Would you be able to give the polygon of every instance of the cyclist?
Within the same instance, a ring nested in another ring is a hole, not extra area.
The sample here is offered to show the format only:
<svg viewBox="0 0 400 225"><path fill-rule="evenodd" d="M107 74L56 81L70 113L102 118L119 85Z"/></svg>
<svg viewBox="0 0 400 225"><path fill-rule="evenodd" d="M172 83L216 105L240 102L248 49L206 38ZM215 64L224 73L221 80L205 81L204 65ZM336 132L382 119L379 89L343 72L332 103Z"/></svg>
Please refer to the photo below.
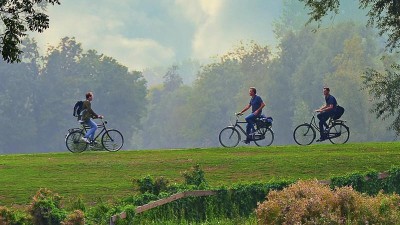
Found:
<svg viewBox="0 0 400 225"><path fill-rule="evenodd" d="M330 88L326 87L323 88L323 92L325 99L326 105L314 111L319 112L317 116L319 120L319 122L320 138L316 141L319 142L323 141L327 139L326 131L324 130L328 128L328 126L326 122L330 117L334 116L336 112L337 102L334 96L330 95Z"/></svg>
<svg viewBox="0 0 400 225"><path fill-rule="evenodd" d="M257 92L255 87L250 87L249 92L249 94L251 97L249 104L241 111L238 113L239 115L243 114L243 112L247 111L251 106L252 110L252 113L248 115L245 119L247 123L246 128L246 134L247 138L244 142L245 144L249 144L252 139L251 137L253 132L255 132L254 125L256 118L257 118L262 115L262 110L265 105L265 104L261 98L261 97L256 94Z"/></svg>
<svg viewBox="0 0 400 225"><path fill-rule="evenodd" d="M81 111L82 116L82 120L86 125L90 126L90 128L88 132L82 138L85 142L90 143L94 140L94 136L97 129L97 124L91 119L98 118L103 118L103 116L97 114L92 110L91 106L91 102L93 99L93 94L92 92L88 92L87 94L86 92L86 99L83 103L82 112Z"/></svg>

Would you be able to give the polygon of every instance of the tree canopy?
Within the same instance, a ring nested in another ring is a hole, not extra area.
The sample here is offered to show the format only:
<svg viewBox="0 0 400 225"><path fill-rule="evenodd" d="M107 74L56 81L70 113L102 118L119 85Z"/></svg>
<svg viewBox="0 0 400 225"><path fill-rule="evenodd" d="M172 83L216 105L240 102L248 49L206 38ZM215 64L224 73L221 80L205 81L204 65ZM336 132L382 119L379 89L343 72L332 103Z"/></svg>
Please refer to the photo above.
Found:
<svg viewBox="0 0 400 225"><path fill-rule="evenodd" d="M28 31L38 32L42 32L49 27L49 17L44 12L47 4L60 4L59 0L0 0L0 17L1 21L0 28L0 51L4 60L9 63L20 62L20 55L22 52L20 45L22 39Z"/></svg>
<svg viewBox="0 0 400 225"><path fill-rule="evenodd" d="M367 16L369 16L368 25L376 27L379 31L379 35L383 36L387 36L387 47L391 50L400 47L400 1L394 0L359 0L359 8L368 10ZM310 17L308 23L313 21L320 22L322 18L326 16L331 12L338 14L341 1L339 0L298 0L304 2L306 7L307 7L311 10L309 13Z"/></svg>

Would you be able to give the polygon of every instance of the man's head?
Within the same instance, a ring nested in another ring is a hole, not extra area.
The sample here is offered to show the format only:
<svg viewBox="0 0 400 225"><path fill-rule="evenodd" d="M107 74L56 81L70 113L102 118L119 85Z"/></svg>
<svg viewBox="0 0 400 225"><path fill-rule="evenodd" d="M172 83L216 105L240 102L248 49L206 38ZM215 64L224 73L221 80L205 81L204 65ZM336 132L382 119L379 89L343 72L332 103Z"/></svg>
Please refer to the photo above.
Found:
<svg viewBox="0 0 400 225"><path fill-rule="evenodd" d="M323 90L323 94L326 96L328 96L330 92L330 88L328 87L324 87Z"/></svg>
<svg viewBox="0 0 400 225"><path fill-rule="evenodd" d="M91 92L87 92L86 95L86 100L87 100L91 101L93 97L93 93Z"/></svg>
<svg viewBox="0 0 400 225"><path fill-rule="evenodd" d="M257 92L255 87L250 87L249 91L249 95L252 96L256 95Z"/></svg>

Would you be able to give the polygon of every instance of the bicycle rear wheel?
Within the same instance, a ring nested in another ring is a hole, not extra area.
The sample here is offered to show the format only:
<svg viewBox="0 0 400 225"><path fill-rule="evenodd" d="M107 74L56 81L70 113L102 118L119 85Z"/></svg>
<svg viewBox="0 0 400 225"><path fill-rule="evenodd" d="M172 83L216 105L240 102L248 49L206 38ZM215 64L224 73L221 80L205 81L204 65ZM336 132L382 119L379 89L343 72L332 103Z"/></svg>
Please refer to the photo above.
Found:
<svg viewBox="0 0 400 225"><path fill-rule="evenodd" d="M269 128L261 128L257 130L257 134L255 135L261 135L265 137L262 139L257 140L257 136L254 141L256 145L261 147L262 146L269 146L273 143L274 139L274 135L273 131Z"/></svg>
<svg viewBox="0 0 400 225"><path fill-rule="evenodd" d="M343 144L347 142L349 138L350 133L349 128L345 125L341 123L336 123L338 124L333 124L333 126L329 128L328 138L332 144Z"/></svg>
<svg viewBox="0 0 400 225"><path fill-rule="evenodd" d="M227 147L235 147L238 145L241 138L239 133L235 128L231 127L227 127L222 130L221 131L219 135L219 141L222 146Z"/></svg>
<svg viewBox="0 0 400 225"><path fill-rule="evenodd" d="M108 151L114 152L120 150L122 147L124 143L124 139L122 134L118 130L112 129L111 130L107 130L102 136L102 137L101 141L104 148Z"/></svg>
<svg viewBox="0 0 400 225"><path fill-rule="evenodd" d="M308 145L312 143L316 137L316 133L314 129L311 125L306 123L307 124L302 124L296 127L293 133L293 137L296 143L300 145Z"/></svg>
<svg viewBox="0 0 400 225"><path fill-rule="evenodd" d="M75 153L80 153L86 150L88 145L89 144L82 140L82 138L84 135L83 131L79 130L77 130L68 134L65 139L67 148L70 152Z"/></svg>

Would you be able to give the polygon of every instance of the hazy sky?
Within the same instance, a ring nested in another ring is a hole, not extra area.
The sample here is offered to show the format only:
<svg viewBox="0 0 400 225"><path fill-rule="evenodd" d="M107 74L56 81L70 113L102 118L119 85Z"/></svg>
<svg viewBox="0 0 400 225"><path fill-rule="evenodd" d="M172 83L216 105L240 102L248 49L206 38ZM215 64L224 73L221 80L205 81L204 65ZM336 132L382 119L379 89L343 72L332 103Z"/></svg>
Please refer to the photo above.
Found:
<svg viewBox="0 0 400 225"><path fill-rule="evenodd" d="M282 7L282 1L270 0L116 0L61 0L61 6L49 6L48 11L50 18L50 28L43 33L34 35L41 49L45 50L49 45L56 46L64 36L75 37L78 42L82 43L84 50L93 49L112 57L133 70L139 70L156 66L168 66L175 62L179 62L188 59L197 59L202 61L230 50L242 40L247 41L254 40L261 44L275 45L272 22L281 15Z"/></svg>

